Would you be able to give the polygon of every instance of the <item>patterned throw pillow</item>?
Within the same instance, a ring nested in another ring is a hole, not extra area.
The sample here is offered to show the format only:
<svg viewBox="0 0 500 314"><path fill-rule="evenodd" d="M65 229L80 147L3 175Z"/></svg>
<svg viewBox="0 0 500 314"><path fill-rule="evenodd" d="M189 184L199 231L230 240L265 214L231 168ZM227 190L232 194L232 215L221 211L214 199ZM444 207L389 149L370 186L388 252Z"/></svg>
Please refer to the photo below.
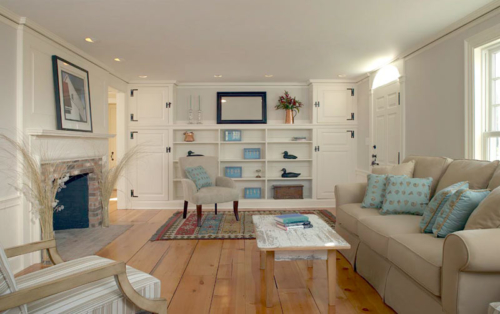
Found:
<svg viewBox="0 0 500 314"><path fill-rule="evenodd" d="M367 188L366 190L364 199L361 205L362 208L381 208L385 195L387 175L368 174L367 178L368 180Z"/></svg>
<svg viewBox="0 0 500 314"><path fill-rule="evenodd" d="M458 231L463 230L469 217L478 206L482 200L483 200L490 194L490 190L480 190L460 189L451 196L439 214L433 227L433 232L436 237L442 238L451 233Z"/></svg>
<svg viewBox="0 0 500 314"><path fill-rule="evenodd" d="M2 246L0 244L0 296L14 292L18 290L14 278L14 276L11 271L9 265L8 260L6 256ZM18 313L20 312L24 314L28 313L26 305L23 305L18 308L20 310L12 309L8 310L0 313L4 314L12 312Z"/></svg>
<svg viewBox="0 0 500 314"><path fill-rule="evenodd" d="M469 187L468 182L464 181L452 185L436 193L425 209L422 219L420 223L421 232L426 233L432 233L432 229L439 213L442 209L448 200L457 190L462 189L468 189Z"/></svg>
<svg viewBox="0 0 500 314"><path fill-rule="evenodd" d="M188 178L192 180L195 184L197 188L197 190L199 190L204 187L208 187L213 186L212 180L205 170L202 166L199 166L195 167L189 167L185 169L186 174Z"/></svg>
<svg viewBox="0 0 500 314"><path fill-rule="evenodd" d="M429 202L430 192L432 182L432 178L411 178L399 176L388 176L387 181L386 195L382 205L382 209L380 213L384 215L391 214L401 214L422 215L426 206Z"/></svg>

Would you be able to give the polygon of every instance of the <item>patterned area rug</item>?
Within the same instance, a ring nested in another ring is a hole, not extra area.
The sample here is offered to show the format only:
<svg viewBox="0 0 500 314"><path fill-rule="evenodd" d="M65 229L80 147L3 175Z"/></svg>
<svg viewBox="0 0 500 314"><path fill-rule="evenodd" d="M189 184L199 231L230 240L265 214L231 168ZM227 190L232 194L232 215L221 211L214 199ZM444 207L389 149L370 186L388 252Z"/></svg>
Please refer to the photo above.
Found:
<svg viewBox="0 0 500 314"><path fill-rule="evenodd" d="M151 241L196 239L200 240L217 239L255 239L255 234L252 215L278 215L290 213L311 214L315 214L326 222L330 227L335 228L336 218L329 210L305 210L272 210L250 211L243 211L239 212L240 221L237 222L232 211L219 212L218 215L211 211L203 212L201 227L197 227L197 217L195 212L188 212L187 218L183 220L181 211L176 212L156 233L151 239Z"/></svg>

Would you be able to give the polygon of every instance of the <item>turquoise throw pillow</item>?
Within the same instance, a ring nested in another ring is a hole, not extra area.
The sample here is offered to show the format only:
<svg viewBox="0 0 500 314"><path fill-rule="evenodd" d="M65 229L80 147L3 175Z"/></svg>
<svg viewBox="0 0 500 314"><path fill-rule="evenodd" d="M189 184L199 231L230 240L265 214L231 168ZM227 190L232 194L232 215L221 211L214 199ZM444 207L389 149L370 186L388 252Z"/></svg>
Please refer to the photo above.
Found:
<svg viewBox="0 0 500 314"><path fill-rule="evenodd" d="M213 186L211 178L209 176L205 170L202 166L198 166L196 167L189 167L185 169L186 174L188 178L192 180L195 184L197 188L197 190L199 190L204 187L208 187Z"/></svg>
<svg viewBox="0 0 500 314"><path fill-rule="evenodd" d="M368 174L367 178L368 180L367 187L364 199L361 205L362 208L381 208L385 195L387 175Z"/></svg>
<svg viewBox="0 0 500 314"><path fill-rule="evenodd" d="M483 200L490 194L490 190L480 190L460 189L453 194L446 203L440 212L432 229L435 236L440 238L444 238L449 234L458 231L463 230L469 217L479 204Z"/></svg>
<svg viewBox="0 0 500 314"><path fill-rule="evenodd" d="M429 202L432 178L411 178L399 176L388 176L387 181L386 195L382 205L382 209L380 213L384 215L393 214L401 214L422 215L426 206Z"/></svg>
<svg viewBox="0 0 500 314"><path fill-rule="evenodd" d="M454 184L436 193L425 209L422 219L420 223L421 232L426 233L432 233L432 229L439 214L442 209L451 196L459 189L468 189L469 185L467 181Z"/></svg>

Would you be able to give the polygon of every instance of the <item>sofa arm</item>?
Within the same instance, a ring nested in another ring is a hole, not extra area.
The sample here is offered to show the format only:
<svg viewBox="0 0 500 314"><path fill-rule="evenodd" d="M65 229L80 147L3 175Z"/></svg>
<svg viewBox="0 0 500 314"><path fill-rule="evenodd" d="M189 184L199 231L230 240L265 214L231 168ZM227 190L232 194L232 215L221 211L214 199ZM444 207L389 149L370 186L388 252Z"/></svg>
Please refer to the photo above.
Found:
<svg viewBox="0 0 500 314"><path fill-rule="evenodd" d="M216 186L230 188L236 188L235 184L233 180L227 177L217 176L216 179Z"/></svg>
<svg viewBox="0 0 500 314"><path fill-rule="evenodd" d="M345 184L336 185L334 189L336 204L336 208L339 208L341 205L355 203L361 203L365 195L366 190L367 186L367 183L351 183Z"/></svg>
<svg viewBox="0 0 500 314"><path fill-rule="evenodd" d="M488 274L491 276L500 276L500 229L482 229L480 230L469 230L456 232L447 236L444 243L442 273L442 296L443 308L446 313L462 313L467 312L459 309L469 306L472 306L474 301L480 299L476 296L465 297L463 292L468 289L466 286L474 285L478 290L476 293L487 299L487 293L500 290L500 281L496 284L494 289L487 284L482 276ZM472 276L474 273L478 275L476 280ZM478 283L472 284L474 280ZM496 301L493 298L490 302ZM464 280L467 275L467 281Z"/></svg>
<svg viewBox="0 0 500 314"><path fill-rule="evenodd" d="M195 184L192 180L188 179L181 179L181 184L182 182L184 200L186 201L193 202L193 197L197 192L198 191Z"/></svg>

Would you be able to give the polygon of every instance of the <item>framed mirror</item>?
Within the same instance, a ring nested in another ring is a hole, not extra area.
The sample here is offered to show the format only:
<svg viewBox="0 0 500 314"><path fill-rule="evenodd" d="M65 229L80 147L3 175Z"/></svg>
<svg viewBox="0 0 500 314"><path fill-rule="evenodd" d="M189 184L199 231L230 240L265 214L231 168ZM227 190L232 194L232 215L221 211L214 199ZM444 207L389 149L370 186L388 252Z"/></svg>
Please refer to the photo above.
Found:
<svg viewBox="0 0 500 314"><path fill-rule="evenodd" d="M266 92L217 92L217 124L267 124L267 111Z"/></svg>

